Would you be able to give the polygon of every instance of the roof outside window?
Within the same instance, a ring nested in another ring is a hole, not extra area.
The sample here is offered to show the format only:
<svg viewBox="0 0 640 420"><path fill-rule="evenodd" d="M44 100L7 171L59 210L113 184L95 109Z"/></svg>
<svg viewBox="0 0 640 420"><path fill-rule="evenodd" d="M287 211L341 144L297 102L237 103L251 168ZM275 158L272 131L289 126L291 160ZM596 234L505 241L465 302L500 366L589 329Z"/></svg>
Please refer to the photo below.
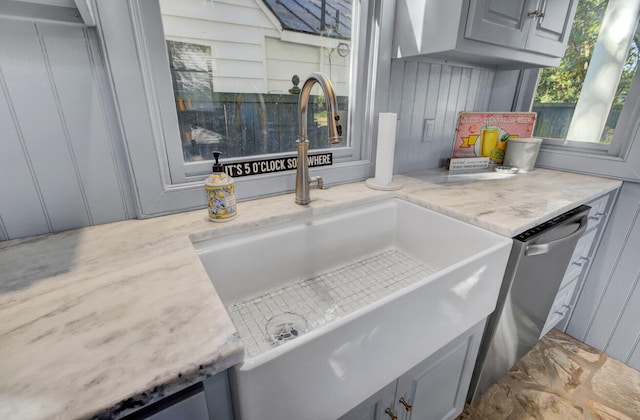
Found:
<svg viewBox="0 0 640 420"><path fill-rule="evenodd" d="M351 39L351 0L264 0L264 2L279 20L283 29L315 35L324 36L341 39ZM324 16L322 20L322 12L323 6L325 11Z"/></svg>

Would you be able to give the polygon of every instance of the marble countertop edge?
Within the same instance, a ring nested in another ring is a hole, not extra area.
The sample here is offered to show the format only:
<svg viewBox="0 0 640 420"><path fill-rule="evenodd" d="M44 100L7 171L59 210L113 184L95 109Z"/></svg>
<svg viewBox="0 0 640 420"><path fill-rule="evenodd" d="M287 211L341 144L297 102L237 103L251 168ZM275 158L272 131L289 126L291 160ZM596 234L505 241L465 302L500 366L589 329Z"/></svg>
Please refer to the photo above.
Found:
<svg viewBox="0 0 640 420"><path fill-rule="evenodd" d="M112 406L98 413L92 412L87 413L87 417L106 420L126 416L146 406L161 400L166 397L187 388L227 369L243 361L244 346L235 332L235 337L220 348L217 354L213 357L214 361L207 361L208 364L193 363L191 367L183 372L175 373L168 377L150 384L144 391L126 396Z"/></svg>

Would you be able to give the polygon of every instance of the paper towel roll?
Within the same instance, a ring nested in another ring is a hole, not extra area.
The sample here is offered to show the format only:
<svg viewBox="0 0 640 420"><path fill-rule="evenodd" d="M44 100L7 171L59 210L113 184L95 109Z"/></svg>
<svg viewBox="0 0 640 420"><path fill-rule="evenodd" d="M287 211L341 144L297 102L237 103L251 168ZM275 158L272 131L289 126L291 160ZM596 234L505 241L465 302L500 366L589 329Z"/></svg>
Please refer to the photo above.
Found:
<svg viewBox="0 0 640 420"><path fill-rule="evenodd" d="M380 186L387 186L392 183L395 144L396 138L397 113L380 113L379 117L377 143L376 163L375 170L375 183Z"/></svg>

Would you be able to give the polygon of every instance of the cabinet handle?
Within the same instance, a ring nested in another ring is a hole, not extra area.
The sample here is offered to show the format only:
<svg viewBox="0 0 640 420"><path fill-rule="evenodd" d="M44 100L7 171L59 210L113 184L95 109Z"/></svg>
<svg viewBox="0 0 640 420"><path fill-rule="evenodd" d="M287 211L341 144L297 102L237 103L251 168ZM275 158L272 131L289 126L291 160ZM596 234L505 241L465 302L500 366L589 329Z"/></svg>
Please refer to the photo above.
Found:
<svg viewBox="0 0 640 420"><path fill-rule="evenodd" d="M588 262L590 258L582 256L572 262L573 265L578 265L576 266L582 267L584 263Z"/></svg>
<svg viewBox="0 0 640 420"><path fill-rule="evenodd" d="M542 22L542 18L544 18L546 10L547 0L537 0L536 9L527 13L528 18L538 18L540 23Z"/></svg>
<svg viewBox="0 0 640 420"><path fill-rule="evenodd" d="M386 408L385 413L390 416L391 419L393 420L397 420L397 416L390 408Z"/></svg>
<svg viewBox="0 0 640 420"><path fill-rule="evenodd" d="M540 13L538 14L539 24L542 24L543 20L544 16L545 17L547 5L547 0L542 0L542 4Z"/></svg>
<svg viewBox="0 0 640 420"><path fill-rule="evenodd" d="M562 305L562 307L558 310L554 311L555 313L560 315L563 316L572 308L570 307L572 306L564 304L566 305Z"/></svg>
<svg viewBox="0 0 640 420"><path fill-rule="evenodd" d="M401 397L399 400L399 401L404 407L407 412L411 411L412 407L412 405L407 402L404 398L405 397Z"/></svg>

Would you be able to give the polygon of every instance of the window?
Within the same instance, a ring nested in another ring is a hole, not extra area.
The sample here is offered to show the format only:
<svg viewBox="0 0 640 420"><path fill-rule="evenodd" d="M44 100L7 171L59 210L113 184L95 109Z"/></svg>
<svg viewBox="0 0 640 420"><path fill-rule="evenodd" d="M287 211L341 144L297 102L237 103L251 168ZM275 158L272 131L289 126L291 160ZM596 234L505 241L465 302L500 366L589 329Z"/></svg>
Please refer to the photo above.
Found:
<svg viewBox="0 0 640 420"><path fill-rule="evenodd" d="M260 155L294 153L298 131L297 108L299 90L306 77L313 72L322 71L330 78L335 91L344 132L348 133L350 83L352 51L351 32L352 14L352 0L246 0L241 2L225 0L183 0L179 2L164 0L160 2L180 137L181 161L172 166L172 179L180 179L173 174L182 170L184 163L188 163L186 175L196 176L210 172L210 162L205 165L202 161L211 160L213 150L220 150L227 162ZM309 108L308 134L311 150L330 148L327 139L326 105L320 88L316 85ZM353 159L353 142L346 135L344 141L333 149L334 158Z"/></svg>
<svg viewBox="0 0 640 420"><path fill-rule="evenodd" d="M532 109L538 113L534 136L545 137L547 143L568 144L589 143L592 149L609 150L625 103L631 94L631 82L635 77L640 57L640 32L637 28L639 0L580 0L574 21L567 50L559 67L543 69L540 74Z"/></svg>
<svg viewBox="0 0 640 420"><path fill-rule="evenodd" d="M158 0L135 0L113 1L95 1L96 26L111 78L121 133L132 179L137 216L141 218L204 207L206 203L202 183L211 171L210 161L193 159L194 155L185 157L184 141L177 112L181 107L174 91L169 59L168 41L187 44L202 59L208 56L206 37L198 25L206 21L202 7L215 8L216 14L229 16L229 8L244 7L248 10L269 10L266 0L199 0L163 1L163 11ZM340 81L336 79L340 53L349 63L347 118L341 120L348 125L348 143L333 149L333 165L313 168L314 174L322 176L326 185L364 180L373 174L372 151L376 136L374 118L384 107L389 86L391 48L395 3L378 0L350 0L352 9L350 47L338 46L346 40L293 31L276 31L278 21L270 11L259 18L264 25L273 24L256 32L261 36L255 44L260 51L263 44L279 39L292 47L316 42L327 50L322 69L337 82L333 85L339 90ZM241 200L293 191L295 184L295 170L241 177L236 180L236 197ZM193 101L206 93L211 96L242 93L243 97L251 94L234 89L230 92L216 91L216 72L222 63L216 60L216 49L211 47L211 87L204 91L185 83L184 87L194 87L191 109L201 106ZM193 22L180 28L172 28L163 18L162 13L173 16L166 7L190 5L186 10ZM235 13L236 25L219 27L218 32L235 39L233 27L249 30L258 15ZM287 78L280 81L280 86L256 89L254 95L288 94L294 72L286 70ZM212 131L212 142L226 134L225 130L203 119L188 123L192 138L200 127ZM196 60L188 69L208 74L209 68ZM325 28L336 23L335 15L327 14ZM322 114L315 114L317 129L322 131ZM173 69L187 70L174 60ZM186 94L182 101L186 112L189 104ZM294 4L288 0L276 0L283 4ZM241 156L226 159L246 159ZM232 55L235 49L225 50ZM193 77L198 83L202 77Z"/></svg>

